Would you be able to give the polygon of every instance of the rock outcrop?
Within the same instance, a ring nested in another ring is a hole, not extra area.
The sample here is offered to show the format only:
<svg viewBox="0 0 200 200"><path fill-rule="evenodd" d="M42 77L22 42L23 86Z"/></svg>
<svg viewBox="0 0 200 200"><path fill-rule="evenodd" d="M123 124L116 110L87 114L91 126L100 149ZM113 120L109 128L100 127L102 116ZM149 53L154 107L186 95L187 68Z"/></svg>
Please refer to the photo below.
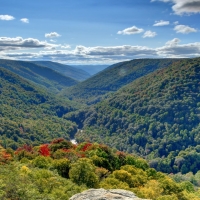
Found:
<svg viewBox="0 0 200 200"><path fill-rule="evenodd" d="M138 198L133 192L120 189L112 189L108 190L102 189L90 189L88 190L83 192L75 195L70 198L70 200L143 200L145 199Z"/></svg>

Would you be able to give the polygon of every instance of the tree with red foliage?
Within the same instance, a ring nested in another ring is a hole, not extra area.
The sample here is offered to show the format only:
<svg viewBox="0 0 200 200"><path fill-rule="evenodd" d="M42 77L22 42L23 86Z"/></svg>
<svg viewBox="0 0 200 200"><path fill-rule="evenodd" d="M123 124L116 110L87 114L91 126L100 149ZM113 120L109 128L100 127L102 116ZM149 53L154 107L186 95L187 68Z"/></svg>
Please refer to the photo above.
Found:
<svg viewBox="0 0 200 200"><path fill-rule="evenodd" d="M59 149L70 149L74 146L73 145L70 141L68 141L62 138L57 138L59 139L54 139L49 146L49 147L51 151L51 152L55 152Z"/></svg>
<svg viewBox="0 0 200 200"><path fill-rule="evenodd" d="M18 148L15 152L15 154L17 154L22 151L24 151L32 153L33 151L33 147L29 145L25 144L23 146Z"/></svg>
<svg viewBox="0 0 200 200"><path fill-rule="evenodd" d="M40 155L45 156L50 156L50 150L48 146L50 146L48 144L44 144L40 146L39 151Z"/></svg>
<svg viewBox="0 0 200 200"><path fill-rule="evenodd" d="M89 147L93 145L91 143L87 143L82 147L81 151L85 151L88 150Z"/></svg>
<svg viewBox="0 0 200 200"><path fill-rule="evenodd" d="M10 154L7 152L6 151L0 144L0 164L4 164L7 163L12 160L12 158L11 154Z"/></svg>

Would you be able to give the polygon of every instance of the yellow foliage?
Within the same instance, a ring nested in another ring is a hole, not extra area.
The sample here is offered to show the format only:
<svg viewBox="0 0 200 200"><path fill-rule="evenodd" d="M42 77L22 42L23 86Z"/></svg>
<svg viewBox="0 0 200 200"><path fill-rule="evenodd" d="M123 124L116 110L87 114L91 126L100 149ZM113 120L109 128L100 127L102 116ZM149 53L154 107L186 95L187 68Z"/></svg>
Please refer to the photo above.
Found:
<svg viewBox="0 0 200 200"><path fill-rule="evenodd" d="M126 166L122 166L121 169L126 171L130 173L132 175L132 179L133 179L135 183L134 186L141 186L145 183L147 182L147 173L141 169L135 167L130 165L124 165Z"/></svg>
<svg viewBox="0 0 200 200"><path fill-rule="evenodd" d="M95 173L99 178L99 180L103 180L101 179L106 178L107 175L108 177L109 171L107 169L100 167L98 168L96 168Z"/></svg>
<svg viewBox="0 0 200 200"><path fill-rule="evenodd" d="M151 180L147 182L144 187L142 187L138 188L138 191L137 192L139 196L144 198L155 199L157 198L162 194L163 190L160 186L159 182L155 180Z"/></svg>
<svg viewBox="0 0 200 200"><path fill-rule="evenodd" d="M105 179L101 182L100 183L100 187L106 189L121 189L130 190L129 185L126 183L118 180L118 179L110 177L109 177Z"/></svg>
<svg viewBox="0 0 200 200"><path fill-rule="evenodd" d="M120 181L127 183L129 186L130 187L137 187L139 183L135 178L134 180L134 176L133 176L128 172L124 170L118 170L114 171L112 175L117 179Z"/></svg>
<svg viewBox="0 0 200 200"><path fill-rule="evenodd" d="M22 173L27 174L31 171L30 170L27 166L22 166L20 170Z"/></svg>
<svg viewBox="0 0 200 200"><path fill-rule="evenodd" d="M177 195L172 194L174 195L165 195L157 198L156 200L180 200L175 196Z"/></svg>
<svg viewBox="0 0 200 200"><path fill-rule="evenodd" d="M186 191L183 192L183 193L186 198L190 200L190 199L193 200L200 200L200 197L197 196L200 196L196 194L198 193L189 193Z"/></svg>

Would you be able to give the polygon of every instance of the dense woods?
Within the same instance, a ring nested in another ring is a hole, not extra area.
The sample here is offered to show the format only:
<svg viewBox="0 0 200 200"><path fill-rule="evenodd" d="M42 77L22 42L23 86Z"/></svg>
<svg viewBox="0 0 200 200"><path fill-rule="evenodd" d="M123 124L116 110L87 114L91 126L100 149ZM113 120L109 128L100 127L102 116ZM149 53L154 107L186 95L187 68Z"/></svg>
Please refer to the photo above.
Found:
<svg viewBox="0 0 200 200"><path fill-rule="evenodd" d="M92 141L103 142L122 151L134 152L151 161L150 164L157 169L168 173L182 171L184 174L192 170L195 174L199 167L199 152L198 148L199 140L199 121L200 97L199 93L200 89L200 58L196 59L189 59L176 62L164 69L154 72L135 81L119 90L104 101L102 101L89 109L67 114L65 118L76 122L83 131L79 132L77 136L78 141L82 141L86 139Z"/></svg>
<svg viewBox="0 0 200 200"><path fill-rule="evenodd" d="M1 97L0 102L0 139L4 147L10 147L15 149L21 144L26 143L39 144L42 142L47 142L51 140L56 137L70 138L70 134L72 135L76 133L77 125L69 121L62 119L62 115L66 113L75 109L75 105L68 100L61 100L48 93L9 71L0 67L0 93Z"/></svg>
<svg viewBox="0 0 200 200"><path fill-rule="evenodd" d="M150 73L158 69L164 68L177 61L177 59L137 59L129 61L123 62L112 65L101 72L82 82L78 84L73 87L68 88L61 92L60 96L66 97L78 102L85 103L89 105L94 104L100 101L104 96L110 92L114 92L123 86L128 84L132 82L138 78Z"/></svg>
<svg viewBox="0 0 200 200"><path fill-rule="evenodd" d="M189 180L180 179L176 182L170 177L149 167L146 161L136 156L124 153L110 148L102 144L85 142L78 145L74 145L70 142L61 138L52 140L49 144L43 144L39 146L24 145L20 147L15 151L8 149L0 148L0 198L3 199L53 199L59 199L64 200L68 199L74 194L90 188L101 188L110 189L119 188L133 191L138 196L144 198L149 198L157 200L169 200L173 199L188 200L192 199L197 200L200 193ZM197 175L195 180L200 181L199 176Z"/></svg>

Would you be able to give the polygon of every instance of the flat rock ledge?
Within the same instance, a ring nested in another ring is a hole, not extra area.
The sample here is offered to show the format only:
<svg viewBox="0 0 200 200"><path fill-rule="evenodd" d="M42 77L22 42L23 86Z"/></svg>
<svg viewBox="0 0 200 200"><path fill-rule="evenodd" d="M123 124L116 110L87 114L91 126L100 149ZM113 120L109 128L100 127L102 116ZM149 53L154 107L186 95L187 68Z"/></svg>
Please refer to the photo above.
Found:
<svg viewBox="0 0 200 200"><path fill-rule="evenodd" d="M138 198L133 192L125 190L119 189L112 189L108 190L102 189L90 189L81 193L79 193L71 197L70 200L143 200L145 199Z"/></svg>

